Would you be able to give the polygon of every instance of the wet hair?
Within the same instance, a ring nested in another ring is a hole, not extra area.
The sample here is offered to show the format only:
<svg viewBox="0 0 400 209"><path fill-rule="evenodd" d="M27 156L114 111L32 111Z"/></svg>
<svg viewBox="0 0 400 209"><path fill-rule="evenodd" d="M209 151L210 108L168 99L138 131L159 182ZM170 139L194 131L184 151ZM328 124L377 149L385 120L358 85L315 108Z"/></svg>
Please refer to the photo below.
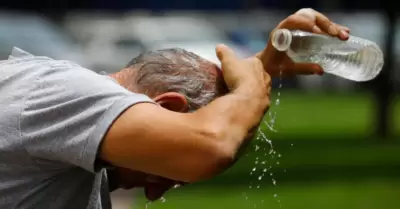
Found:
<svg viewBox="0 0 400 209"><path fill-rule="evenodd" d="M146 52L131 60L127 65L127 69L132 70L134 79L133 84L135 89L140 92L152 97L168 92L176 92L185 96L188 102L189 108L192 111L206 105L216 98L227 93L228 91L220 71L215 64L191 52L178 48L170 48Z"/></svg>

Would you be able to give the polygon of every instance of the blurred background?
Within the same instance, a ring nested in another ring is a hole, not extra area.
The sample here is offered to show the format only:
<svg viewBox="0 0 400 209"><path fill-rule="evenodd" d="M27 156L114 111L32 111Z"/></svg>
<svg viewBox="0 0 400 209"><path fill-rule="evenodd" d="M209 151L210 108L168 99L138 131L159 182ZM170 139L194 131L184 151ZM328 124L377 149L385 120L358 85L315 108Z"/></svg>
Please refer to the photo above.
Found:
<svg viewBox="0 0 400 209"><path fill-rule="evenodd" d="M375 80L364 83L351 82L330 75L301 77L273 81L275 88L282 82L283 87L274 89L273 101L279 98L280 105L274 103L270 113L277 116L272 132L266 124L271 125L271 116L266 115L266 123L262 124L259 140L255 140L248 153L233 167L222 175L210 181L175 189L165 195L166 201L160 201L147 205L148 209L190 209L218 208L241 209L245 208L324 209L399 209L400 181L400 68L400 35L396 5L388 1L356 0L351 1L339 0L221 0L217 1L207 0L198 1L192 0L56 0L29 1L15 0L0 2L0 59L7 58L12 46L17 46L34 54L75 61L84 66L95 71L113 72L123 67L131 59L145 50L170 47L183 47L215 62L214 48L217 43L224 43L232 47L243 57L250 56L263 49L271 31L279 21L301 8L311 7L322 12L336 22L348 26L353 34L376 42L386 54L384 70ZM114 209L145 208L145 200L139 191L119 191L113 194Z"/></svg>

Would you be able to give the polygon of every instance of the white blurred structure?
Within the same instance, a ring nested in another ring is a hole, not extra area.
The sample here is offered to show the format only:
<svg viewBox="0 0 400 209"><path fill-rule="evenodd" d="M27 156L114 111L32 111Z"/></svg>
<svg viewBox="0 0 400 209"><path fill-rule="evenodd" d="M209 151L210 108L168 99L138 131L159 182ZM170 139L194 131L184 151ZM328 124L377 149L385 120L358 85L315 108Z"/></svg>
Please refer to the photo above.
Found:
<svg viewBox="0 0 400 209"><path fill-rule="evenodd" d="M124 67L127 63L133 57L138 55L142 49L135 43L124 42L120 28L122 28L121 23L120 16L117 16L105 14L80 14L72 14L65 19L65 27L74 37L78 39L84 48L84 53L88 56L88 60L93 64L93 70L98 72L102 71L111 72L117 71ZM126 52L128 48L129 52Z"/></svg>
<svg viewBox="0 0 400 209"><path fill-rule="evenodd" d="M47 56L56 59L61 59L74 61L86 67L90 67L90 63L86 59L79 45L60 28L41 16L31 14L6 12L2 11L0 13L0 59L6 59L11 51L12 47L16 46L25 50L35 55Z"/></svg>
<svg viewBox="0 0 400 209"><path fill-rule="evenodd" d="M79 16L75 15L67 18L65 24L67 29L76 37L81 40L85 47L85 53L89 56L89 60L94 63L96 71L114 71L122 68L132 59L144 51L165 48L179 47L195 53L214 62L219 63L215 53L215 46L221 42L235 49L239 55L244 57L250 56L250 52L245 51L226 37L224 33L209 22L200 18L188 17L161 17L142 15L135 15L122 15L117 17L106 15L102 15L98 18L83 15Z"/></svg>
<svg viewBox="0 0 400 209"><path fill-rule="evenodd" d="M139 41L146 49L150 50L177 47L182 48L195 53L207 59L216 63L219 63L215 53L215 48L217 44L223 43L231 47L242 57L249 56L251 55L249 54L227 38L223 33L210 22L201 18L197 18L189 16L186 17L162 16L161 17L129 18L126 19L124 25L126 28L125 32L126 36Z"/></svg>

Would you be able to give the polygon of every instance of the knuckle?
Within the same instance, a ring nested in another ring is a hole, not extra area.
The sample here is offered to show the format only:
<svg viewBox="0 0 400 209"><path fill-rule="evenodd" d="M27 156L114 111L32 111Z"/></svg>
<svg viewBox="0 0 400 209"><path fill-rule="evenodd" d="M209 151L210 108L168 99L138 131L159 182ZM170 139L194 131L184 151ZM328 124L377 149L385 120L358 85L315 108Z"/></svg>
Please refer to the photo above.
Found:
<svg viewBox="0 0 400 209"><path fill-rule="evenodd" d="M315 10L311 8L303 8L299 10L295 13L310 13L315 12Z"/></svg>
<svg viewBox="0 0 400 209"><path fill-rule="evenodd" d="M283 28L287 27L296 23L296 19L298 19L298 15L297 14L293 14L287 17L287 18L283 20L278 24L277 28ZM273 32L272 30L271 35Z"/></svg>
<svg viewBox="0 0 400 209"><path fill-rule="evenodd" d="M286 19L285 23L287 24L291 24L296 22L298 18L298 15L294 14L292 15L291 15Z"/></svg>

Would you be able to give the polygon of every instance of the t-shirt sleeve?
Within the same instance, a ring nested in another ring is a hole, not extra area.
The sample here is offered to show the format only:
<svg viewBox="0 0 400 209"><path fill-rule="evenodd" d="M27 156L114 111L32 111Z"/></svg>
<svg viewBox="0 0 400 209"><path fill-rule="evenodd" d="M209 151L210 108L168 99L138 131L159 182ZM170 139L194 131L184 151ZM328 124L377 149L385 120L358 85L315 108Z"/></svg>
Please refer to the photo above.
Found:
<svg viewBox="0 0 400 209"><path fill-rule="evenodd" d="M32 158L39 165L48 167L49 169L63 167L77 166L91 172L95 172L95 164L101 142L110 127L120 114L132 105L143 102L153 102L150 98L145 95L132 93L127 90L108 77L79 67L61 66L63 67L55 67L42 71L33 84L20 117L20 129L25 148Z"/></svg>

